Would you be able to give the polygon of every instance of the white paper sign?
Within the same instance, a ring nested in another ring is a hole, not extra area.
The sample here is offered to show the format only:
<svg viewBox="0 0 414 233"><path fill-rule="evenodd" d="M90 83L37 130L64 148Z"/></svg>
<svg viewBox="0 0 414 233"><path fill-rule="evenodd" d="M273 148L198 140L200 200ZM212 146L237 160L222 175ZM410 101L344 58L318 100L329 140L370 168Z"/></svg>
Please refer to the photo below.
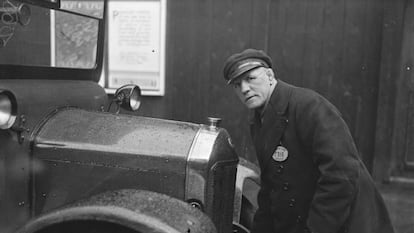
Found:
<svg viewBox="0 0 414 233"><path fill-rule="evenodd" d="M151 1L141 1L109 1L108 10L108 25L109 29L108 34L108 88L116 88L126 84L136 84L140 86L144 95L164 95L164 62L165 18L165 0Z"/></svg>

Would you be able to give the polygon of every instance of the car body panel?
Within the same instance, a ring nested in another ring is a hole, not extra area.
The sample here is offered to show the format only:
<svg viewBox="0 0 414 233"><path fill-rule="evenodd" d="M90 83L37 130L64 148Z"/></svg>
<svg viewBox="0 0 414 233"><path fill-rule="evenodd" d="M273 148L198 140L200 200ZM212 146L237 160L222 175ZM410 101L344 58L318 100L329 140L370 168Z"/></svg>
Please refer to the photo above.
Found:
<svg viewBox="0 0 414 233"><path fill-rule="evenodd" d="M9 227L12 228L27 221L31 216L31 197L29 188L31 187L31 158L30 137L34 130L50 113L63 106L78 106L88 110L100 111L107 103L107 96L103 89L96 83L91 81L47 80L8 80L4 79L0 81L0 90L6 90L13 94L16 100L17 110L17 118L15 123L11 129L0 131L0 209L8 215L0 214L0 232L7 232Z"/></svg>
<svg viewBox="0 0 414 233"><path fill-rule="evenodd" d="M88 111L72 108L67 108L59 111L46 122L34 136L32 157L45 167L44 172L35 175L35 208L37 213L90 196L105 190L128 188L136 188L160 192L180 199L184 198L185 185L186 159L194 137L197 133L198 127L194 124L165 121L158 119Z"/></svg>

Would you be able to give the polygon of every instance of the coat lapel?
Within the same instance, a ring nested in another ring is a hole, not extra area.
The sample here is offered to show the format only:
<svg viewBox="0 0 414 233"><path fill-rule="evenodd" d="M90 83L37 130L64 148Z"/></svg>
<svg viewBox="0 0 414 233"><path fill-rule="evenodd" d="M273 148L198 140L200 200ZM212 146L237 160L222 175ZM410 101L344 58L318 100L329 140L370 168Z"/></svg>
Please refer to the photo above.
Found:
<svg viewBox="0 0 414 233"><path fill-rule="evenodd" d="M292 90L290 85L278 79L278 83L265 110L262 124L258 114L255 114L254 120L251 126L251 131L259 163L263 171L265 168L281 140L288 123L287 112L288 105Z"/></svg>

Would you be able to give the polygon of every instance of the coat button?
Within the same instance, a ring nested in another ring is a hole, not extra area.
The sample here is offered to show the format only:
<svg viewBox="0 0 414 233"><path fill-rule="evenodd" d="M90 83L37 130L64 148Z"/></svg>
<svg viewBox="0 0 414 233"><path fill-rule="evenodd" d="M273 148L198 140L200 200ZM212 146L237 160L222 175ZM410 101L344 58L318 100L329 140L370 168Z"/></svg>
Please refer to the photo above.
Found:
<svg viewBox="0 0 414 233"><path fill-rule="evenodd" d="M296 201L296 200L292 198L290 201L289 206L292 207L295 205Z"/></svg>
<svg viewBox="0 0 414 233"><path fill-rule="evenodd" d="M283 190L288 191L289 189L289 183L287 182L283 184Z"/></svg>
<svg viewBox="0 0 414 233"><path fill-rule="evenodd" d="M278 169L277 170L276 169L277 173L281 174L283 172L284 166L283 165L279 165Z"/></svg>

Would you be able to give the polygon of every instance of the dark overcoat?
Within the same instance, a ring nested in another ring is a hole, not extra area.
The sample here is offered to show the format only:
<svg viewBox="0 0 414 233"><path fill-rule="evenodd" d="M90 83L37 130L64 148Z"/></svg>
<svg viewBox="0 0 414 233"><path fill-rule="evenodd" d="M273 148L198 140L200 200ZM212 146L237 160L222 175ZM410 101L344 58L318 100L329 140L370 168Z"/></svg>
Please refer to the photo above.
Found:
<svg viewBox="0 0 414 233"><path fill-rule="evenodd" d="M360 158L352 137L348 128L337 109L327 100L312 90L296 87L279 80L262 117L257 114L252 118L251 131L261 170L262 186L258 196L259 208L254 219L252 233L301 233L305 232L324 233L393 233L393 228L386 207L369 173ZM275 152L281 149L288 150L278 156Z"/></svg>

